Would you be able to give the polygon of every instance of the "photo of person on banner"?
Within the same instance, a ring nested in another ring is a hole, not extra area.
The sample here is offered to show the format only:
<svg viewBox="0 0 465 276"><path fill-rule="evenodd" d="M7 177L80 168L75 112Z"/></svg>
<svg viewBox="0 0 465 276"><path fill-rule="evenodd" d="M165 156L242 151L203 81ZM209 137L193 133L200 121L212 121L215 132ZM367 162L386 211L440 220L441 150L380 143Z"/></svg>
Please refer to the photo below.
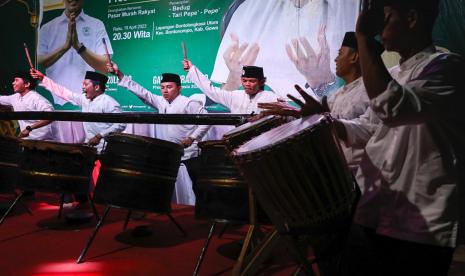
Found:
<svg viewBox="0 0 465 276"><path fill-rule="evenodd" d="M100 20L84 13L83 6L85 0L67 0L61 1L45 0L42 5L49 9L64 8L63 14L42 25L39 32L39 39L37 51L39 64L46 68L46 75L56 82L72 91L81 91L82 81L85 75L86 71L106 71L106 52L102 39L105 39L110 56L113 52L107 32L104 23ZM63 105L66 102L59 98L54 96L54 100L55 104Z"/></svg>
<svg viewBox="0 0 465 276"><path fill-rule="evenodd" d="M329 91L331 86L336 85L334 59L346 31L352 31L359 11L359 0L235 0L226 13L223 20L223 37L217 53L215 64L211 77L212 81L222 83L225 90L236 90L240 85L240 73L243 65L256 65L267 69L267 84L274 92L283 97L288 93L298 95L292 87L296 84L305 86L320 98Z"/></svg>

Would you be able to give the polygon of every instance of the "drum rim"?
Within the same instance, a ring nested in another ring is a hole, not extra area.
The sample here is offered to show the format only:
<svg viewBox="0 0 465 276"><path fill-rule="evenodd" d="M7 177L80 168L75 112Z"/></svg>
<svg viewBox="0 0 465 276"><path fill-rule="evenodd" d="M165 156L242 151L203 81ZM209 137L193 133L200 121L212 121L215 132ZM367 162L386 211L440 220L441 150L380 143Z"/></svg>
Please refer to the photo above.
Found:
<svg viewBox="0 0 465 276"><path fill-rule="evenodd" d="M29 140L25 139L20 141L21 146L25 149L29 150L34 149L45 149L49 150L50 149L61 152L72 153L79 152L83 154L96 155L97 153L96 148L82 144L60 143L60 142L40 140Z"/></svg>
<svg viewBox="0 0 465 276"><path fill-rule="evenodd" d="M203 149L207 147L226 147L226 145L224 141L222 140L205 140L207 141L202 141L198 143L198 147L201 149Z"/></svg>
<svg viewBox="0 0 465 276"><path fill-rule="evenodd" d="M317 127L323 123L327 123L329 122L328 118L324 115L310 115L312 116L303 117L297 120L292 121L286 124L281 125L271 130L265 132L253 138L237 148L231 152L233 159L239 158L244 158L250 155L269 150L272 147L280 146L293 139L298 136L302 135L304 133L313 131ZM260 138L265 135L271 131L277 131L278 129L285 128L289 124L293 123L294 124L298 124L305 120L311 120L313 117L316 123L308 127L302 129L273 144L266 144L259 148L257 148L243 152L239 152L240 149L247 144L255 139Z"/></svg>
<svg viewBox="0 0 465 276"><path fill-rule="evenodd" d="M278 116L272 115L268 115L254 122L248 122L241 125L227 132L222 136L223 140L227 140L250 131L252 131L262 126L272 122L274 121L278 122L283 119ZM245 127L245 126L249 124L249 126ZM239 130L238 131L239 128L244 128Z"/></svg>
<svg viewBox="0 0 465 276"><path fill-rule="evenodd" d="M184 148L180 144L173 142L161 139L138 135L123 133L112 133L110 134L104 138L107 144L111 144L111 140L115 138L122 138L113 141L118 142L122 142L134 144L138 144L135 142L142 142L148 145L153 146L153 145L162 146L178 151L182 153L184 152Z"/></svg>

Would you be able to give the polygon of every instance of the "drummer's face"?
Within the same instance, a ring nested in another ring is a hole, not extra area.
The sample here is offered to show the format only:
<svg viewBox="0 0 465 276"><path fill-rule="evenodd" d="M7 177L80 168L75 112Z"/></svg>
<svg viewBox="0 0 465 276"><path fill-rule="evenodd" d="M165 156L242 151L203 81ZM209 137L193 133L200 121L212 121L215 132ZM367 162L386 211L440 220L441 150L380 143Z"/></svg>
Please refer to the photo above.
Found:
<svg viewBox="0 0 465 276"><path fill-rule="evenodd" d="M259 88L264 85L265 80L260 80L256 78L242 77L241 79L242 85L244 88L245 92L249 95L254 95L258 93L261 89Z"/></svg>
<svg viewBox="0 0 465 276"><path fill-rule="evenodd" d="M14 92L18 93L22 93L23 92L27 89L28 85L27 84L29 83L23 82L25 81L21 78L15 77L13 82L12 83L13 88Z"/></svg>
<svg viewBox="0 0 465 276"><path fill-rule="evenodd" d="M87 79L86 78L83 82L83 88L82 86L83 93L85 93L86 98L89 99L93 99L98 95L101 93L98 89L98 85L95 85L91 80Z"/></svg>
<svg viewBox="0 0 465 276"><path fill-rule="evenodd" d="M357 52L355 50L351 48L346 46L342 46L339 51L337 56L335 60L336 66L336 75L339 77L344 78L349 72L350 74L350 69L354 64L357 60L356 58L356 54Z"/></svg>
<svg viewBox="0 0 465 276"><path fill-rule="evenodd" d="M65 7L66 11L70 12L78 13L81 11L84 0L65 0L64 3L65 3Z"/></svg>
<svg viewBox="0 0 465 276"><path fill-rule="evenodd" d="M163 98L169 102L173 101L180 93L181 89L181 86L177 85L177 83L173 82L162 82L161 85L161 91Z"/></svg>

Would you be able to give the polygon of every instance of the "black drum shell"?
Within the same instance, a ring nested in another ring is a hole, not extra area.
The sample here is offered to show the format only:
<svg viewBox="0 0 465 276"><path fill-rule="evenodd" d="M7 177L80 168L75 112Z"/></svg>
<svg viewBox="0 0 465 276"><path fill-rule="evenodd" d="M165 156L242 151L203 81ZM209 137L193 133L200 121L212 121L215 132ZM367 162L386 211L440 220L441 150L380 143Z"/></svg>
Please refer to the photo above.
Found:
<svg viewBox="0 0 465 276"><path fill-rule="evenodd" d="M21 141L17 138L14 137L0 136L0 193L13 193L18 181L19 169L18 170L20 156L21 152Z"/></svg>
<svg viewBox="0 0 465 276"><path fill-rule="evenodd" d="M89 186L96 156L96 149L87 146L54 142L30 140L22 140L22 151L19 164L19 178L17 183L17 187L23 190L28 190L59 193L76 193L87 194L89 191Z"/></svg>
<svg viewBox="0 0 465 276"><path fill-rule="evenodd" d="M158 139L135 135L123 134L114 134L106 137L106 146L100 158L101 162L101 168L95 191L95 202L118 207L160 213L165 213L171 211L171 200L182 155L183 155L183 148L178 144Z"/></svg>
<svg viewBox="0 0 465 276"><path fill-rule="evenodd" d="M199 147L201 150L201 168L198 173L197 180L197 185L195 191L196 195L195 216L199 219L209 219L230 221L247 223L249 220L249 196L248 185L240 174L235 164L233 163L225 144L219 139L214 141L207 141L199 143ZM261 209L262 208L258 208L258 220L266 224L269 220Z"/></svg>

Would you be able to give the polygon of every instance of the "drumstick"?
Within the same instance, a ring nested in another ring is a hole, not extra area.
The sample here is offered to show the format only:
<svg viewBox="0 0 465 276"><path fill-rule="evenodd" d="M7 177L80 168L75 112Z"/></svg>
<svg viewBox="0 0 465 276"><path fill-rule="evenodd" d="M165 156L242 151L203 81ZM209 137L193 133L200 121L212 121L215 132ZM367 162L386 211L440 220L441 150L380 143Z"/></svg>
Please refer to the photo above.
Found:
<svg viewBox="0 0 465 276"><path fill-rule="evenodd" d="M186 47L184 42L181 42L182 52L183 50L183 55L184 59L187 59L187 54Z"/></svg>
<svg viewBox="0 0 465 276"><path fill-rule="evenodd" d="M107 59L107 62L110 64L112 64L110 56L106 42L105 38L102 38L102 42L104 46L105 51Z"/></svg>
<svg viewBox="0 0 465 276"><path fill-rule="evenodd" d="M27 60L29 64L30 68L34 68L29 52L28 48L26 43L23 43L24 48Z"/></svg>
<svg viewBox="0 0 465 276"><path fill-rule="evenodd" d="M184 41L182 41L181 44L182 49L183 53L184 60L187 60L187 54L186 47ZM186 70L189 68L185 67L184 66L184 70Z"/></svg>

